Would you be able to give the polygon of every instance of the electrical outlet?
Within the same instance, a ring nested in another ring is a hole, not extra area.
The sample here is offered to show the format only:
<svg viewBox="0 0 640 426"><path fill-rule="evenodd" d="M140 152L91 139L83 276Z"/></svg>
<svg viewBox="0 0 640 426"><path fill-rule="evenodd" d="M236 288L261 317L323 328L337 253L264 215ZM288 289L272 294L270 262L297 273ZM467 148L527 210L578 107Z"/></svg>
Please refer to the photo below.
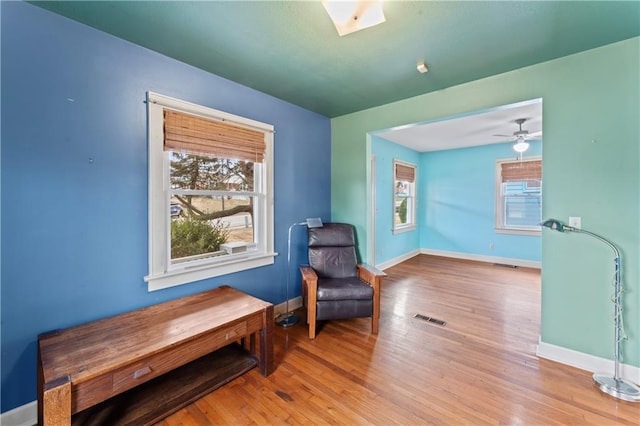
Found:
<svg viewBox="0 0 640 426"><path fill-rule="evenodd" d="M581 217L569 217L569 226L579 229L581 229Z"/></svg>
<svg viewBox="0 0 640 426"><path fill-rule="evenodd" d="M493 242L490 242L489 244L489 248L490 250L494 250L495 246Z"/></svg>

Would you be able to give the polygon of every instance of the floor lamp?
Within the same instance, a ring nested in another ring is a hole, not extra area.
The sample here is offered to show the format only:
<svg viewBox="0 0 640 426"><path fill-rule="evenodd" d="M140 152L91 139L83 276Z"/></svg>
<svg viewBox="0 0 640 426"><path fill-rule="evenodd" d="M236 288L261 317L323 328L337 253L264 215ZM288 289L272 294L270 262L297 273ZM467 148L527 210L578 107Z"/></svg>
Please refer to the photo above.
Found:
<svg viewBox="0 0 640 426"><path fill-rule="evenodd" d="M320 218L307 218L306 221L292 224L288 230L288 245L287 268L286 297L286 311L276 319L276 324L283 327L287 327L295 325L298 321L298 317L289 311L289 295L290 277L291 273L290 269L291 259L291 241L292 229L296 226L307 226L307 228L315 228L322 227L323 224Z"/></svg>
<svg viewBox="0 0 640 426"><path fill-rule="evenodd" d="M559 221L554 219L549 219L541 224L544 227L561 232L574 232L588 235L595 238L604 243L613 250L615 256L614 260L615 268L614 300L615 309L614 320L615 334L614 338L615 342L614 355L614 376L600 373L593 374L593 380L599 387L601 391L619 399L627 401L636 402L640 401L640 389L632 383L621 378L619 374L621 354L621 346L623 337L623 325L621 295L622 291L621 276L621 260L619 250L613 243L598 235L582 229L566 225Z"/></svg>

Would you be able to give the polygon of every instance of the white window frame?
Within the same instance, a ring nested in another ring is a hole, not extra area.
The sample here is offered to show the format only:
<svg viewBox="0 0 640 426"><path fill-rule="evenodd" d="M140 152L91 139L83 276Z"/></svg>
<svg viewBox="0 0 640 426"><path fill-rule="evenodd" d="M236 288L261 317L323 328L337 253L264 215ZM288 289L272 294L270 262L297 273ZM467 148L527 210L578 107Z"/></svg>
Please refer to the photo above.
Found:
<svg viewBox="0 0 640 426"><path fill-rule="evenodd" d="M273 142L274 126L152 92L147 92L148 120L148 134L149 176L148 193L149 243L149 274L143 278L148 284L148 290L152 291L273 264L275 255L274 249L273 178ZM254 199L259 202L255 205L254 229L257 243L256 250L188 262L171 264L170 257L170 168L169 153L164 151L164 119L163 112L165 108L196 115L215 120L222 120L254 128L265 133L266 150L262 167L257 167L256 171L263 169L261 175L256 179L262 179L261 193Z"/></svg>
<svg viewBox="0 0 640 426"><path fill-rule="evenodd" d="M532 156L524 159L502 159L496 160L495 179L495 232L503 234L526 235L537 236L541 235L541 226L537 229L510 227L504 226L504 198L502 192L502 164L535 161L542 161L542 156Z"/></svg>
<svg viewBox="0 0 640 426"><path fill-rule="evenodd" d="M416 219L417 197L417 192L418 170L416 165L405 161L394 159L393 162L393 169L392 210L392 223L393 225L392 230L393 234L397 234L412 231L416 229ZM411 220L404 224L396 224L395 218L396 212L395 200L396 198L396 164L400 164L414 169L414 181L411 186L411 194L408 196L412 199L410 213Z"/></svg>

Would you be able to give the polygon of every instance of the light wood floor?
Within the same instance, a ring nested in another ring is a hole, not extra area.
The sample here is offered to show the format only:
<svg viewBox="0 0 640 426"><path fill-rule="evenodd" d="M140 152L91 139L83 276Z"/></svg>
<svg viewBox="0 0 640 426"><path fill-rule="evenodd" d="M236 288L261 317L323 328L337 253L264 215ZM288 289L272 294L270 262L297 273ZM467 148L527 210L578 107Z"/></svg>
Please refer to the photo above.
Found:
<svg viewBox="0 0 640 426"><path fill-rule="evenodd" d="M535 350L539 334L540 312L540 274L538 270L500 266L421 255L387 270L388 276L383 284L380 332L378 336L369 335L370 320L361 319L327 322L313 341L308 339L303 323L287 329L276 327L275 336L276 371L265 379L255 369L164 420L160 425L255 424L474 424L547 425L557 424L636 425L640 424L640 405L616 400L600 392L592 383L590 373L535 357ZM412 317L417 313L448 321L445 327L436 326Z"/></svg>

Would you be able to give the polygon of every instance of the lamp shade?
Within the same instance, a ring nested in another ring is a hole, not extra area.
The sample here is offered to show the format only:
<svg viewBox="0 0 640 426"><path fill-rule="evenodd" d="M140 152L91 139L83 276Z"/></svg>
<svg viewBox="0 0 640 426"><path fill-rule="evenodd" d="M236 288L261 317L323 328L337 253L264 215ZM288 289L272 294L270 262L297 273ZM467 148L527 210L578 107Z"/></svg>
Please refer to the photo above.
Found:
<svg viewBox="0 0 640 426"><path fill-rule="evenodd" d="M556 230L560 232L564 232L564 229L565 225L561 222L557 220L553 219L549 219L541 223L541 226L554 230Z"/></svg>
<svg viewBox="0 0 640 426"><path fill-rule="evenodd" d="M530 145L528 142L526 142L524 138L519 137L516 142L513 146L514 151L521 153L525 152L528 149Z"/></svg>

